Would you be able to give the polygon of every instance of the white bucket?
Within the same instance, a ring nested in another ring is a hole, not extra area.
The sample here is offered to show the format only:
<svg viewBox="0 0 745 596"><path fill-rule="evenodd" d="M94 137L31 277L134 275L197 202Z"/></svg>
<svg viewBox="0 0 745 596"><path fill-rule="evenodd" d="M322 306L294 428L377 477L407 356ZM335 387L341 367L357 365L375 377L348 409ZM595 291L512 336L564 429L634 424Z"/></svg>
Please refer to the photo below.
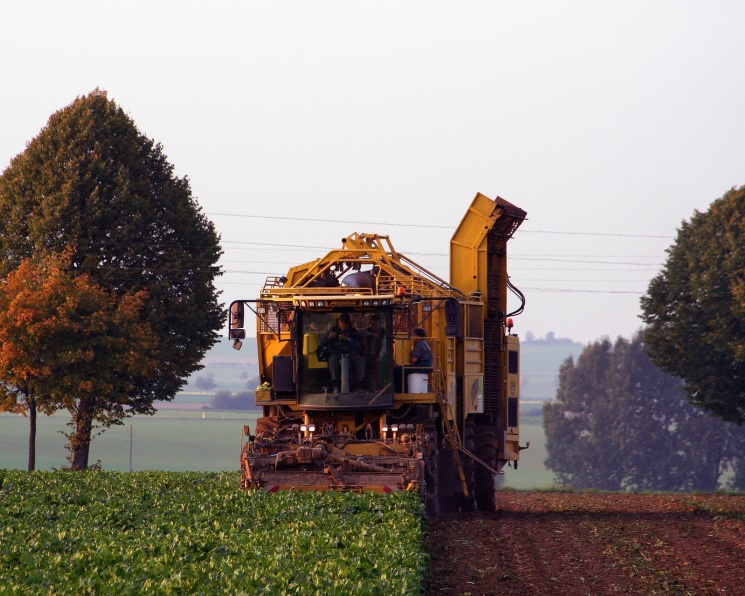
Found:
<svg viewBox="0 0 745 596"><path fill-rule="evenodd" d="M412 373L407 376L408 390L409 393L428 393L428 374L424 373Z"/></svg>

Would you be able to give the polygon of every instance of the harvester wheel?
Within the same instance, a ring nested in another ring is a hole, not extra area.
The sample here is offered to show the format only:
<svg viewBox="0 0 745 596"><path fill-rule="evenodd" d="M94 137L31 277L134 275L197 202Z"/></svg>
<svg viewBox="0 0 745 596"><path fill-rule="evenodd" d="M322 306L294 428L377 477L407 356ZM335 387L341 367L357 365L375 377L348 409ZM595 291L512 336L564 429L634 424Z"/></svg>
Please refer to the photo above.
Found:
<svg viewBox="0 0 745 596"><path fill-rule="evenodd" d="M460 481L457 474L452 454L452 450L446 446L439 450L438 474L439 478L439 509L441 514L450 513L457 510L460 502L459 496L462 494L455 491L460 491Z"/></svg>
<svg viewBox="0 0 745 596"><path fill-rule="evenodd" d="M425 505L428 516L433 518L440 516L439 491L439 484L440 480L439 473L439 451L433 425L430 435L432 439L431 452L426 456L425 463Z"/></svg>
<svg viewBox="0 0 745 596"><path fill-rule="evenodd" d="M477 464L475 471L475 493L478 509L484 511L494 511L496 506L495 501L495 474L488 470L482 466ZM475 446L476 448L475 453L480 459L493 468L496 468L496 452L494 444L495 438L495 430L492 425L476 427Z"/></svg>
<svg viewBox="0 0 745 596"><path fill-rule="evenodd" d="M460 458L468 488L469 496L467 497L461 493L461 498L460 509L465 512L470 512L475 511L476 507L475 488L475 461L461 452ZM463 445L470 453L475 453L476 446L475 441L475 428L473 418L469 418L465 421L464 428L464 435L462 439Z"/></svg>

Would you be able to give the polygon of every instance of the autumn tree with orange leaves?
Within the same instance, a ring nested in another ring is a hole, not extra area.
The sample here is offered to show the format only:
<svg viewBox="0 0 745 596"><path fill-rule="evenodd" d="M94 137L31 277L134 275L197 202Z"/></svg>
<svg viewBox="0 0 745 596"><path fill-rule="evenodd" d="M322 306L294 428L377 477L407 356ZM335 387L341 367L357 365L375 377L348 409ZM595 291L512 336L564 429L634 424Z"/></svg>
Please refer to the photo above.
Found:
<svg viewBox="0 0 745 596"><path fill-rule="evenodd" d="M141 381L156 370L157 362L152 356L156 351L158 338L147 323L141 320L141 313L147 293L143 291L117 296L95 284L89 275L69 275L65 258L49 258L39 263L26 260L0 284L0 369L4 380L2 408L9 410L27 408L32 422L29 440L29 469L33 469L36 408L48 413L56 409L65 409L71 412L73 429L68 435L73 469L80 469L87 458L94 422L104 427L119 423L132 405Z"/></svg>

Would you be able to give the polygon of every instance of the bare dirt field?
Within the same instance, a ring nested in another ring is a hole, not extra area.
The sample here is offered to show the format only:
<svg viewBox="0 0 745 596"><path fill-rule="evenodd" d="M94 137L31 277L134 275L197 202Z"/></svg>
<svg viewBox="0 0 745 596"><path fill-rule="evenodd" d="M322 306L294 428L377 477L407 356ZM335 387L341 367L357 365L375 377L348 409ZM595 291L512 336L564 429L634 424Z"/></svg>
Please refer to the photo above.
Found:
<svg viewBox="0 0 745 596"><path fill-rule="evenodd" d="M505 492L498 495L499 511L493 513L455 514L430 521L428 540L432 557L428 580L428 594L629 594L722 594L745 595L745 495L669 495L540 492Z"/></svg>

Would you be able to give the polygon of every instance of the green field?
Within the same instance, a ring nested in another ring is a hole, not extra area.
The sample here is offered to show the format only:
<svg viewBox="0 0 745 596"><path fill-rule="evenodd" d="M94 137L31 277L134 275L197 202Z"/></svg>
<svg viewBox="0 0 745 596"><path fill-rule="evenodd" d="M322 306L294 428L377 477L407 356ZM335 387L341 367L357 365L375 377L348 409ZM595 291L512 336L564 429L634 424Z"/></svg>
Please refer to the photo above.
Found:
<svg viewBox="0 0 745 596"><path fill-rule="evenodd" d="M129 465L130 424L133 432L133 470L200 471L226 471L237 470L244 423L254 429L258 412L227 412L184 410L163 410L152 416L137 416L126 421L126 425L108 429L94 440L91 446L90 464L100 460L105 470L128 471ZM506 469L505 486L521 489L539 488L553 484L553 474L545 468L545 438L541 418L525 416L521 423L521 445L530 440L530 449L522 451L518 470ZM60 432L65 431L69 417L61 412L49 417L39 416L37 444L37 469L48 470L66 465L65 439ZM0 469L26 469L27 463L28 419L17 415L0 414Z"/></svg>
<svg viewBox="0 0 745 596"><path fill-rule="evenodd" d="M127 420L125 425L110 428L92 441L90 453L90 464L100 460L105 470L125 471L129 469L130 424L133 436L133 470L202 471L224 471L237 470L240 451L243 425L248 424L254 429L257 412L226 412L183 410L163 410L152 416L137 416ZM37 427L37 469L48 470L66 465L65 437L60 432L68 430L69 415L58 413L50 417L39 416ZM28 419L16 415L0 414L0 468L13 469L26 469L27 463Z"/></svg>
<svg viewBox="0 0 745 596"><path fill-rule="evenodd" d="M410 493L379 494L323 493L289 491L276 494L239 491L237 473L93 472L0 472L0 593L37 594L197 594L352 594L420 594L427 560L422 533L422 505L417 495Z"/></svg>
<svg viewBox="0 0 745 596"><path fill-rule="evenodd" d="M545 445L546 441L541 417L524 417L521 421L520 431L521 433L520 444L524 445L527 441L531 442L529 449L521 451L518 469L506 468L503 486L518 489L527 489L544 488L554 484L554 474L545 468L544 462L547 456Z"/></svg>

